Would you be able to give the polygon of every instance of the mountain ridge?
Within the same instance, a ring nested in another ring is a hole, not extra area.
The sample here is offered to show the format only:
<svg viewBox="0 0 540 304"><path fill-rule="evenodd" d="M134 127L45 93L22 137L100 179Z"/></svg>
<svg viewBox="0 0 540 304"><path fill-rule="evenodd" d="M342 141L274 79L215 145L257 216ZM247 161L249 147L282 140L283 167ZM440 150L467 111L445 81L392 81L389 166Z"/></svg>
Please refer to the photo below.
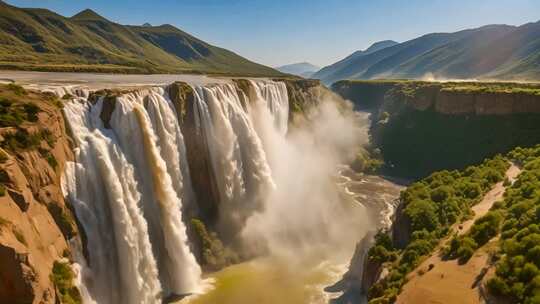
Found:
<svg viewBox="0 0 540 304"><path fill-rule="evenodd" d="M253 76L284 76L284 74L269 67L248 60L228 50L212 45L189 34L171 25L146 26L123 25L109 20L90 9L86 9L70 17L65 17L47 9L19 8L0 1L0 68L7 69L53 71L72 71L128 73L196 73Z"/></svg>
<svg viewBox="0 0 540 304"><path fill-rule="evenodd" d="M389 47L390 47L395 45L399 43L392 40L385 40L376 42L371 45L365 50L360 50L356 51L342 59L331 65L324 67L312 75L313 77L318 78L324 79L326 75L331 75L334 71L339 69L345 66L355 59L372 53L383 49Z"/></svg>
<svg viewBox="0 0 540 304"><path fill-rule="evenodd" d="M513 80L520 79L531 80L540 79L540 22L531 22L520 26L494 24L448 33L430 33L371 53L354 56L357 52L350 55L347 61L339 61L322 69L312 76L328 84L343 79L378 79L382 78L397 79L401 78L420 79L426 78L447 79L472 79Z"/></svg>
<svg viewBox="0 0 540 304"><path fill-rule="evenodd" d="M291 74L307 78L311 77L312 74L316 72L321 68L308 62L300 62L298 63L294 63L281 66L274 68L284 73Z"/></svg>

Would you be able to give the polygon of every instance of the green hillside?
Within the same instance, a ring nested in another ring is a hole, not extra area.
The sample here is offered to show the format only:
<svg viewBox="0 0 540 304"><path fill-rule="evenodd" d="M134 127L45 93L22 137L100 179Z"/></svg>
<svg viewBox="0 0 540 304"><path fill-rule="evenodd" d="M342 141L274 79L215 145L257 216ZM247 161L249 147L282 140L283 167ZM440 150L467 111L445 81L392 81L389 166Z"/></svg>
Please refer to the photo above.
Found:
<svg viewBox="0 0 540 304"><path fill-rule="evenodd" d="M313 76L328 84L343 79L409 78L418 79L432 76L441 79L474 78L483 79L536 80L540 79L540 22L524 24L518 27L505 25L489 25L474 29L465 30L453 33L433 33L367 54L355 53L343 60L322 69Z"/></svg>
<svg viewBox="0 0 540 304"><path fill-rule="evenodd" d="M55 71L79 71L137 73L202 73L252 76L282 76L283 74L271 68L250 61L230 51L213 46L182 31L171 25L151 26L128 26L115 23L108 20L89 9L83 11L70 18L65 17L45 9L31 9L14 7L0 1L0 68L9 69Z"/></svg>

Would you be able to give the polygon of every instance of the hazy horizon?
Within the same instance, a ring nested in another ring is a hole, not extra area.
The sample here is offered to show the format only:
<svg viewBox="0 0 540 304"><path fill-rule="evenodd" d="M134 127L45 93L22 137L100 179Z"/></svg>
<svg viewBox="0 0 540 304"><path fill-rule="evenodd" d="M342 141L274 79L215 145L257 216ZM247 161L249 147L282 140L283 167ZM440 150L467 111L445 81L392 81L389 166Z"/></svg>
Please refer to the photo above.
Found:
<svg viewBox="0 0 540 304"><path fill-rule="evenodd" d="M519 25L540 20L540 2L531 0L508 1L504 0L458 1L428 1L412 0L405 3L395 0L373 3L366 1L336 0L329 4L323 0L287 2L283 1L241 0L228 1L214 0L202 1L188 0L178 4L171 0L158 0L151 2L136 2L122 0L113 2L102 0L87 1L47 0L7 0L9 4L21 7L31 7L46 8L68 17L88 8L113 21L123 24L143 24L147 22L153 25L169 23L207 42L233 51L253 61L273 67L302 62L306 62L323 67L343 58L356 50L365 49L375 42L385 40L406 41L428 33L437 32L450 32L492 24Z"/></svg>

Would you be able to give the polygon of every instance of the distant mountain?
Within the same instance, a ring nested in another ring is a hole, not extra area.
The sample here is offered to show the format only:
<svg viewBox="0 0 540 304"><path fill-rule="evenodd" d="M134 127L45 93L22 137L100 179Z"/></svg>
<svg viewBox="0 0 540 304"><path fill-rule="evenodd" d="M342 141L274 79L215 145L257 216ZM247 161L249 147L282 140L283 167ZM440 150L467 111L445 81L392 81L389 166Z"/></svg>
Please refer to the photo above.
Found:
<svg viewBox="0 0 540 304"><path fill-rule="evenodd" d="M284 73L291 74L307 78L312 77L310 76L321 68L319 67L307 62L301 62L303 63L298 63L286 65L278 67L275 68L279 71L280 71Z"/></svg>
<svg viewBox="0 0 540 304"><path fill-rule="evenodd" d="M345 79L406 78L418 78L431 77L443 79L471 78L488 79L519 79L536 80L540 79L540 22L524 24L518 27L505 25L491 25L450 33L434 33L391 46L366 54L356 52L345 59L327 67L316 73L313 77L321 79L324 83L330 84L338 80Z"/></svg>
<svg viewBox="0 0 540 304"><path fill-rule="evenodd" d="M332 75L338 72L343 68L347 66L356 59L363 56L398 44L399 43L391 40L384 40L373 44L365 50L360 50L355 52L343 59L329 66L323 68L311 76L314 78L322 79L324 81L328 78L332 78Z"/></svg>
<svg viewBox="0 0 540 304"><path fill-rule="evenodd" d="M57 71L83 71L137 73L211 73L250 76L279 76L283 74L271 68L250 61L228 50L211 45L188 34L171 25L152 26L148 23L141 26L122 25L110 21L88 8L70 18L64 17L46 9L18 8L0 1L0 68Z"/></svg>

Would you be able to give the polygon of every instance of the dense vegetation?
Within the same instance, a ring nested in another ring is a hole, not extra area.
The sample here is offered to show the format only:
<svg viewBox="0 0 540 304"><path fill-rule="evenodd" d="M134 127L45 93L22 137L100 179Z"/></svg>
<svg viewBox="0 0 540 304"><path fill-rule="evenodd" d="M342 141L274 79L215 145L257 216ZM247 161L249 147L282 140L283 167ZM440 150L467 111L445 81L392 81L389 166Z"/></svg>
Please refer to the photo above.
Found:
<svg viewBox="0 0 540 304"><path fill-rule="evenodd" d="M442 171L431 174L430 176L411 185L401 193L400 198L403 208L403 214L399 214L408 224L408 233L406 245L402 248L398 248L387 233L379 232L375 239L377 243L369 250L368 257L371 261L382 264L389 269L389 273L385 278L374 285L369 292L370 303L392 303L395 299L405 281L406 275L416 267L426 255L430 254L440 240L448 234L452 225L470 217L471 213L470 208L481 199L486 192L496 183L503 180L504 173L509 165L506 159L501 156L497 156L477 166L471 166L462 171Z"/></svg>
<svg viewBox="0 0 540 304"><path fill-rule="evenodd" d="M357 153L356 157L351 164L352 169L358 172L362 172L366 174L378 174L384 166L384 161L383 161L381 153L379 149L374 149L370 146L369 146Z"/></svg>
<svg viewBox="0 0 540 304"><path fill-rule="evenodd" d="M414 178L421 178L437 170L450 169L462 169L499 153L507 153L517 146L530 147L540 142L540 115L536 108L540 101L540 84L455 82L441 83L414 81L381 81L342 81L333 86L334 90L343 96L352 100L358 107L373 111L370 132L372 145L380 150L385 164L384 169L386 174ZM483 100L504 106L510 101L522 109L520 113L477 115L475 113L447 114L440 113L433 105L444 92L449 109L458 111L460 106L470 106L476 95L483 94Z"/></svg>
<svg viewBox="0 0 540 304"><path fill-rule="evenodd" d="M225 247L215 232L210 232L202 221L198 219L191 219L191 227L195 234L196 242L198 245L200 252L198 255L199 261L205 269L213 271L221 269L227 266L238 262L239 260L238 256L229 248Z"/></svg>
<svg viewBox="0 0 540 304"><path fill-rule="evenodd" d="M74 274L69 264L61 262L55 261L53 265L52 274L51 272L50 278L56 287L59 293L60 301L63 304L82 304L82 298L78 289L74 285Z"/></svg>
<svg viewBox="0 0 540 304"><path fill-rule="evenodd" d="M24 103L16 103L11 99L2 96L0 99L0 127L15 127L19 125L25 121L36 122L38 119L37 115L40 111L40 108L32 102ZM12 91L15 95L20 96L26 95L26 91L21 87L13 84L10 84L6 86L7 89Z"/></svg>
<svg viewBox="0 0 540 304"><path fill-rule="evenodd" d="M540 303L540 209L540 146L526 149L518 148L510 153L510 157L522 166L523 171L518 178L506 191L504 201L495 205L490 213L492 219L488 237L500 233L498 260L496 267L496 275L488 281L488 287L491 293L508 298L513 303L535 304ZM474 225L479 226L478 230L482 230L482 222Z"/></svg>
<svg viewBox="0 0 540 304"><path fill-rule="evenodd" d="M45 128L38 128L37 130L33 127L38 120L38 115L42 110L36 103L38 99L50 102L56 106L61 106L61 104L56 98L40 96L32 96L23 88L15 84L10 84L0 87L0 128L2 128L2 139L0 146L8 151L16 152L34 150L38 150L42 156L46 158L53 169L57 163L49 149L54 147L56 140L51 131ZM47 143L48 148L42 147L42 141ZM7 159L7 155L3 155L3 159Z"/></svg>

